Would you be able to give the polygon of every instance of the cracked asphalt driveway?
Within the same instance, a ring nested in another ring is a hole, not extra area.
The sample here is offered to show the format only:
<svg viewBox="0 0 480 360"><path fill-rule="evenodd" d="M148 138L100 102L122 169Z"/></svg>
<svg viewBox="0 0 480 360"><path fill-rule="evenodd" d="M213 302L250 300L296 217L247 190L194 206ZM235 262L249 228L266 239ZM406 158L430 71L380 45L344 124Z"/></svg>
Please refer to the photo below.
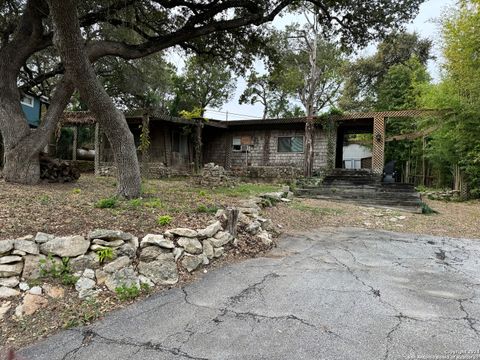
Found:
<svg viewBox="0 0 480 360"><path fill-rule="evenodd" d="M23 359L257 359L408 359L426 358L445 359L480 359L480 240L442 238L345 228L321 230L282 238L278 247L265 257L252 259L209 272L200 280L183 288L169 290L110 315L92 326L65 331L18 352Z"/></svg>

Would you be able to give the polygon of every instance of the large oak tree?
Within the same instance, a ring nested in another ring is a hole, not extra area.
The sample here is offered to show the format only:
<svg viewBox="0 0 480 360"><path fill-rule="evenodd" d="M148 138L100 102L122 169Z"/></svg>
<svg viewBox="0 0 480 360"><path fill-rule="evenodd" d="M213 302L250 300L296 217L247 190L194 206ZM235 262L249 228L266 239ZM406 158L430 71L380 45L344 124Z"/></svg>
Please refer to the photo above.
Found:
<svg viewBox="0 0 480 360"><path fill-rule="evenodd" d="M117 111L96 78L92 65L99 59L108 56L116 56L127 60L141 58L174 47L181 47L187 50L223 54L234 64L239 61L248 61L261 51L267 29L264 25L291 6L297 6L304 1L286 0L261 1L255 0L119 0L101 1L90 0L79 2L72 0L65 2L52 0L49 6L46 0L5 0L0 5L0 109L0 124L5 154L3 174L7 181L22 183L35 183L39 181L39 167L38 154L46 145L73 93L76 88L102 125L114 151L119 171L119 195L130 197L138 196L140 192L139 172L134 145L122 114ZM395 29L415 16L423 0L360 0L353 2L349 0L326 1L322 0L304 0L317 5L319 22L323 27L333 30L345 45L363 46ZM57 30L58 57L50 69L28 79L24 89L35 86L56 75L55 88L46 117L38 129L30 129L20 107L19 78L36 54L55 48L53 44L53 29ZM108 36L101 30L105 24L126 31L136 33L135 40L127 41ZM67 25L63 16L73 22ZM79 49L71 49L74 44Z"/></svg>

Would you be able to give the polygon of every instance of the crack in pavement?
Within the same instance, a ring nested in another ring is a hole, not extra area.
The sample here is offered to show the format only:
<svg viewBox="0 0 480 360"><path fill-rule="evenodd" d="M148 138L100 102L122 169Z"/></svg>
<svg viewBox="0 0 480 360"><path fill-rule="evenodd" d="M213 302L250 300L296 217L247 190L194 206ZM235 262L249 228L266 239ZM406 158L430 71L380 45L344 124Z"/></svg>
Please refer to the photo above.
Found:
<svg viewBox="0 0 480 360"><path fill-rule="evenodd" d="M468 311L465 308L463 304L465 302L471 301L473 299L469 298L471 299L458 299L457 302L459 303L459 307L460 309L465 315L462 319L466 321L468 324L470 329L475 333L477 337L480 336L480 332L475 326L478 320L474 318L472 318Z"/></svg>
<svg viewBox="0 0 480 360"><path fill-rule="evenodd" d="M133 340L123 339L113 339L99 334L90 329L82 332L83 337L82 344L65 355L61 360L66 360L69 355L73 354L72 360L75 359L77 354L80 349L88 347L95 341L100 343L120 345L139 348L137 353L143 349L172 354L175 356L180 356L186 359L197 360L210 360L209 358L194 356L187 353L179 348L170 348L165 346L160 343L154 343L150 341L146 342L137 342Z"/></svg>

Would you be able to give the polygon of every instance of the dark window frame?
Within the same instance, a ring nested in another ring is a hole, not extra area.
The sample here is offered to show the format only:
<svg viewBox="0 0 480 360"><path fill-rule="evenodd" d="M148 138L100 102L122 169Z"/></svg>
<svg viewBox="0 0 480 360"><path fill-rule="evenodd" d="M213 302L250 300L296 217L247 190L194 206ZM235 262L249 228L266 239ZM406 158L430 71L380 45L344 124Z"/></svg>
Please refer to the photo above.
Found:
<svg viewBox="0 0 480 360"><path fill-rule="evenodd" d="M278 136L277 139L277 153L290 153L299 154L304 153L304 136L302 135L293 135L291 136ZM289 139L290 141L290 150L288 151L284 151L280 150L280 139ZM301 141L302 147L300 151L293 151L292 144L292 140L295 138L301 138Z"/></svg>

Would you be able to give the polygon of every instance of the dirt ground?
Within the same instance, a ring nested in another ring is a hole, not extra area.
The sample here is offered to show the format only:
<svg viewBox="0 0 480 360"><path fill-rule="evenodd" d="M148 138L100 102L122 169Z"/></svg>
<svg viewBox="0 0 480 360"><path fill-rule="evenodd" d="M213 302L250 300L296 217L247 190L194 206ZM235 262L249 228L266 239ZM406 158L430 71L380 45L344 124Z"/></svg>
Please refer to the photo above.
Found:
<svg viewBox="0 0 480 360"><path fill-rule="evenodd" d="M107 177L97 178L92 175L83 175L77 183L51 184L45 183L33 186L25 186L10 184L0 180L0 240L34 234L39 231L60 235L83 234L95 228L117 229L128 232L140 237L145 234L163 232L168 228L181 227L202 228L218 209L227 205L234 205L240 200L259 193L278 190L281 186L260 184L242 184L233 188L223 188L209 189L200 187L185 179L157 180L147 180L143 186L143 198L129 201L117 201L114 208L99 208L94 206L99 200L111 198L116 192L116 179ZM159 225L158 218L166 215L172 217L171 224Z"/></svg>
<svg viewBox="0 0 480 360"><path fill-rule="evenodd" d="M305 230L324 227L348 226L372 229L379 229L400 232L426 234L449 237L480 238L480 201L458 202L447 202L431 200L423 200L437 213L428 215L403 212L395 210L367 207L321 200L305 199L295 199L293 202L281 205L274 208L266 209L267 216L285 232L289 232L297 230Z"/></svg>

